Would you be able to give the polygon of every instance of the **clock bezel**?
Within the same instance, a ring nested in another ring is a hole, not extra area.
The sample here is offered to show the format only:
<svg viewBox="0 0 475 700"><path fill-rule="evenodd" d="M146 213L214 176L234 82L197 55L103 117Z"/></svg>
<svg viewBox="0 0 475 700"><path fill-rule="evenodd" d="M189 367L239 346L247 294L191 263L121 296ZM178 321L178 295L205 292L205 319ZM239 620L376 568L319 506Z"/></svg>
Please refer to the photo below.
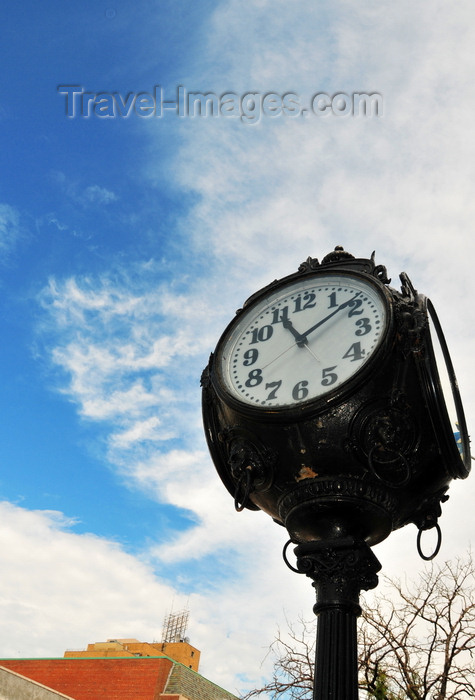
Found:
<svg viewBox="0 0 475 700"><path fill-rule="evenodd" d="M422 301L427 320L427 327L425 335L425 350L419 363L422 385L438 444L450 475L455 478L465 478L469 475L471 467L471 459L470 444L463 405L454 368L439 318L433 304L429 298L423 297ZM462 450L462 455L456 444L442 385L430 328L430 321L438 339L445 363L457 415L458 425L461 438Z"/></svg>
<svg viewBox="0 0 475 700"><path fill-rule="evenodd" d="M365 272L331 266L317 270L295 273L275 282L252 295L228 325L219 339L213 359L210 377L217 394L226 404L244 414L249 415L256 419L278 419L297 418L303 415L307 417L309 413L317 413L327 409L331 405L346 398L365 382L368 377L387 355L387 350L394 340L394 314L391 294L385 285L376 277ZM227 382L223 367L222 355L236 328L248 314L252 316L253 310L266 298L299 281L305 284L329 276L358 280L372 287L378 295L384 307L385 313L385 324L376 348L362 366L336 388L316 397L312 397L299 403L272 407L249 403L241 400Z"/></svg>

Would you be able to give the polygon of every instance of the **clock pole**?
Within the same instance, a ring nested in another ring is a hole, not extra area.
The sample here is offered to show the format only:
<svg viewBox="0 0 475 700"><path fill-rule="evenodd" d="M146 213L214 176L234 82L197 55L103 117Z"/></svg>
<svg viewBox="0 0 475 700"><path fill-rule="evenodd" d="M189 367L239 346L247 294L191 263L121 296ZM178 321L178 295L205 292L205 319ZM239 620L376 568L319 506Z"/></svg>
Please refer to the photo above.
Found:
<svg viewBox="0 0 475 700"><path fill-rule="evenodd" d="M471 467L470 446L459 390L439 320L430 301L418 293L405 273L400 274L401 292L389 286L385 268L372 259L356 258L339 247L321 261L309 257L294 274L276 281L250 297L225 330L202 376L203 420L208 447L219 475L233 498L236 510L262 510L287 530L290 539L284 549L284 560L291 569L310 578L316 591L317 634L314 700L358 700L357 617L361 614L359 592L377 587L380 565L370 548L410 522L418 527L417 548L423 559L431 559L439 552L441 506L448 498L447 491L453 478L467 478ZM431 555L421 553L421 532L434 528L438 534L438 545ZM285 552L292 543L297 566L290 565Z"/></svg>
<svg viewBox="0 0 475 700"><path fill-rule="evenodd" d="M358 542L351 538L341 538L336 540L322 543L314 542L297 546L294 550L297 560L297 571L305 574L312 579L316 594L316 603L313 609L317 619L317 632L313 699L318 700L358 700L357 618L361 613L359 602L360 590L368 590L377 586L378 580L377 573L382 567L369 547L365 542Z"/></svg>

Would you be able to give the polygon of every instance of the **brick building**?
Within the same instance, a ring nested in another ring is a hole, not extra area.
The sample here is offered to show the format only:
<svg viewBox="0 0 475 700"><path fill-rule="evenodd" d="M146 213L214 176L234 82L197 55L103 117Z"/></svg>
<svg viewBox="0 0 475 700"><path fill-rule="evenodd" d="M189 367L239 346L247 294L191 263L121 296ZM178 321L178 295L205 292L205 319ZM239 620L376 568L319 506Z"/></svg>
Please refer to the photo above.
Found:
<svg viewBox="0 0 475 700"><path fill-rule="evenodd" d="M189 667L167 656L162 654L155 656L88 657L84 656L52 659L0 659L0 682L2 673L7 676L11 672L38 685L46 691L50 691L51 695L35 695L32 691L31 698L49 698L65 696L73 700L237 700L236 696L211 682ZM30 697L26 693L22 695L5 693L0 696L0 700L17 700Z"/></svg>
<svg viewBox="0 0 475 700"><path fill-rule="evenodd" d="M104 642L89 643L86 650L67 650L64 655L65 658L81 658L134 657L167 656L197 672L199 668L200 652L197 648L193 647L186 638L178 642L142 642L133 638L122 638L118 639L110 639Z"/></svg>

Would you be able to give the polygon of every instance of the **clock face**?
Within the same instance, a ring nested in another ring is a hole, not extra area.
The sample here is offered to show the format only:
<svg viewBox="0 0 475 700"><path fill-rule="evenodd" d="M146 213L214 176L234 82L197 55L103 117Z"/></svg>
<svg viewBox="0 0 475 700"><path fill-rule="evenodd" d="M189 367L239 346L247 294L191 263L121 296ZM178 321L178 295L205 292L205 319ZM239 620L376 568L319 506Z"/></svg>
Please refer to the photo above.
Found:
<svg viewBox="0 0 475 700"><path fill-rule="evenodd" d="M252 406L267 408L296 406L308 401L322 397L338 388L361 370L375 352L383 339L387 325L387 302L377 286L360 277L339 272L322 274L297 280L267 294L240 315L222 344L218 359L221 375L229 392L240 401Z"/></svg>

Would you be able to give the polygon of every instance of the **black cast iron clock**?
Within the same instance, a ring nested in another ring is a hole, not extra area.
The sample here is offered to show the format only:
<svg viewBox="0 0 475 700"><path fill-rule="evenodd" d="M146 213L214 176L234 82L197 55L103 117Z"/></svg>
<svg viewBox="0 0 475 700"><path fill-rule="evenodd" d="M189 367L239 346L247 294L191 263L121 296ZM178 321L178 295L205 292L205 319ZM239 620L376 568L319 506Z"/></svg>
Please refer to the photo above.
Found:
<svg viewBox="0 0 475 700"><path fill-rule="evenodd" d="M376 265L374 259L356 258L338 247L321 261L309 257L296 273L272 283L249 298L225 330L203 374L203 415L208 445L216 467L239 509L264 510L287 529L293 542L299 543L344 536L349 533L371 545L383 540L393 530L413 521L421 532L436 525L451 479L466 477L470 470L470 447L460 395L442 330L430 300L416 291L405 272L401 274L401 292L391 287L384 266Z"/></svg>
<svg viewBox="0 0 475 700"><path fill-rule="evenodd" d="M203 419L209 450L222 481L233 496L236 509L263 510L286 529L290 538L283 550L284 559L293 570L311 577L317 595L314 611L318 618L314 694L315 699L358 700L358 676L356 618L361 612L358 592L376 587L380 565L370 548L383 540L394 530L412 522L418 527L417 548L423 559L432 559L440 549L441 535L438 519L452 478L465 478L470 470L470 447L458 385L440 323L429 299L418 293L405 273L400 273L401 291L392 288L384 267L372 259L356 258L338 247L321 261L309 257L295 273L255 293L226 328L202 376ZM437 531L437 543L432 553L423 553L421 534L433 528ZM289 564L286 551L293 542L296 566Z"/></svg>

